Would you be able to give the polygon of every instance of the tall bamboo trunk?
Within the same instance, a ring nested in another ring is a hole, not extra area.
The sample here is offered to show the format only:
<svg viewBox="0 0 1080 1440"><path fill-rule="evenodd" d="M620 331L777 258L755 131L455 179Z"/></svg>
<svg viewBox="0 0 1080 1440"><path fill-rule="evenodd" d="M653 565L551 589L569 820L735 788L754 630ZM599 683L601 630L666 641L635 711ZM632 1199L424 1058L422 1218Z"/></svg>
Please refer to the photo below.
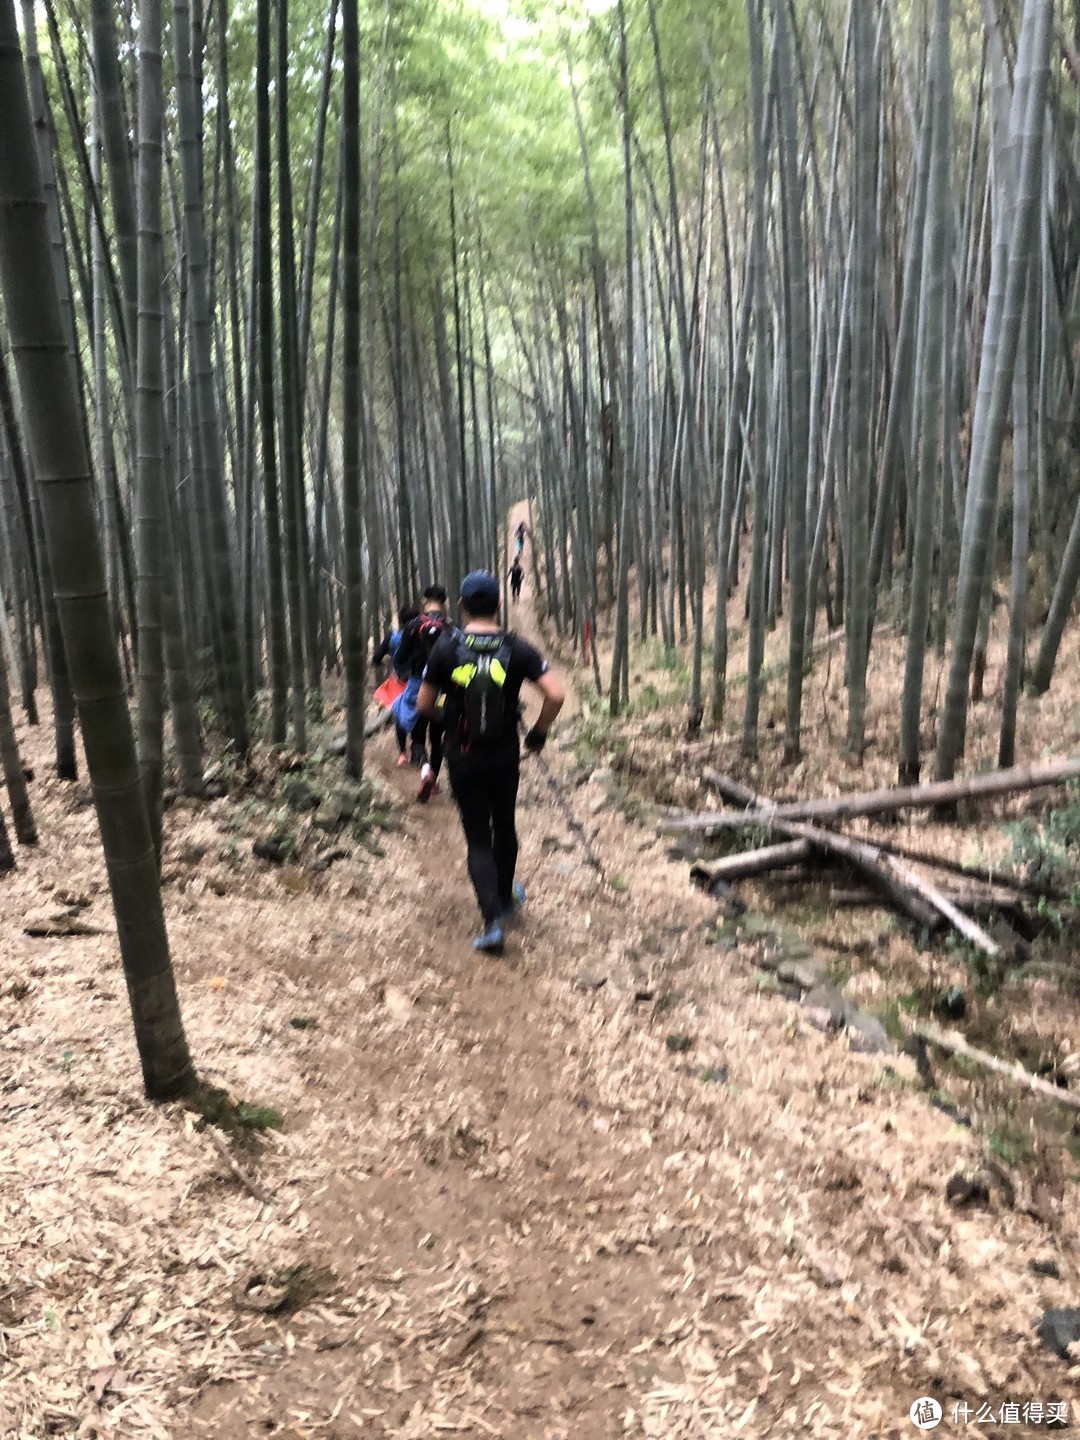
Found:
<svg viewBox="0 0 1080 1440"><path fill-rule="evenodd" d="M901 707L899 784L918 784L921 764L920 731L923 674L930 612L935 517L942 450L940 428L945 349L950 341L944 330L947 227L952 83L949 49L950 0L936 0L929 64L930 88L927 103L932 113L931 155L926 204L927 234L921 291L925 317L923 362L921 384L916 515L905 676Z"/></svg>
<svg viewBox="0 0 1080 1440"><path fill-rule="evenodd" d="M9 797L16 836L21 845L35 845L38 839L23 764L19 753L12 716L7 665L2 651L0 651L0 761ZM7 614L0 614L0 627L7 633ZM5 603L0 595L0 612Z"/></svg>
<svg viewBox="0 0 1080 1440"><path fill-rule="evenodd" d="M361 339L360 268L360 177L358 0L342 0L342 85L343 163L338 183L343 187L343 326L342 371L343 375L342 496L345 547L344 562L343 649L346 684L346 767L350 775L359 778L363 771L365 654L363 632L363 579L361 565L362 509L360 439L360 363Z"/></svg>
<svg viewBox="0 0 1080 1440"><path fill-rule="evenodd" d="M877 158L877 102L875 78L874 3L856 3L853 8L854 134L854 280L851 356L848 516L849 545L846 560L849 600L846 612L848 705L847 748L854 757L861 759L865 740L866 680L869 646L869 564L871 485L871 377L876 244L874 195Z"/></svg>
<svg viewBox="0 0 1080 1440"><path fill-rule="evenodd" d="M768 182L765 142L765 106L761 0L747 0L749 28L753 125L753 223L750 264L753 270L754 346L752 408L753 412L753 472L754 506L750 575L748 595L749 627L746 691L741 749L750 757L757 753L762 671L765 639L766 523L768 476L767 430L768 388L766 369L768 341L768 304L766 290L766 190Z"/></svg>
<svg viewBox="0 0 1080 1440"><path fill-rule="evenodd" d="M164 425L162 366L163 282L161 219L163 102L160 0L141 0L139 32L138 273L137 277L136 542L138 585L138 750L143 793L156 852L160 857L162 817L164 679L162 627L163 557L165 542Z"/></svg>
<svg viewBox="0 0 1080 1440"><path fill-rule="evenodd" d="M217 682L223 722L239 756L247 755L249 744L246 697L244 692L225 489L225 479L212 346L213 319L210 302L200 157L201 99L194 74L190 6L187 0L174 0L173 31L179 134L178 146L183 184L184 240L188 266L190 320L189 329L197 432L193 432L197 478L204 510L215 642L218 651Z"/></svg>
<svg viewBox="0 0 1080 1440"><path fill-rule="evenodd" d="M1001 332L994 363L993 384L985 409L985 433L976 430L972 437L972 469L968 487L968 515L957 598L957 616L947 690L934 769L938 779L952 779L965 739L969 678L992 539L1002 447L1011 403L1015 365L1030 269L1038 234L1038 204L1042 172L1041 155L1053 14L1052 0L1027 0L1034 25L1026 74L1017 73L1017 86L1026 85L1027 97L1022 121L1018 195L1009 238L1008 266L1000 320Z"/></svg>
<svg viewBox="0 0 1080 1440"><path fill-rule="evenodd" d="M780 118L781 214L784 250L784 306L787 358L785 370L789 469L787 518L789 538L789 648L784 759L794 761L800 752L808 568L807 539L808 452L810 415L809 360L809 297L802 207L797 165L797 116L789 46L787 0L773 0L773 22Z"/></svg>
<svg viewBox="0 0 1080 1440"><path fill-rule="evenodd" d="M75 703L59 618L53 572L46 546L39 493L36 486L31 489L31 459L24 451L20 424L4 347L0 342L0 415L6 436L14 483L21 505L24 529L31 554L34 558L49 684L52 694L57 776L62 780L75 781L78 775L75 739Z"/></svg>
<svg viewBox="0 0 1080 1440"><path fill-rule="evenodd" d="M102 838L146 1092L152 1099L169 1099L190 1089L196 1080L183 1029L170 959L152 838L142 793L120 662L112 635L87 451L50 256L45 201L39 180L13 1L0 0L0 207L0 280L42 506L43 523Z"/></svg>

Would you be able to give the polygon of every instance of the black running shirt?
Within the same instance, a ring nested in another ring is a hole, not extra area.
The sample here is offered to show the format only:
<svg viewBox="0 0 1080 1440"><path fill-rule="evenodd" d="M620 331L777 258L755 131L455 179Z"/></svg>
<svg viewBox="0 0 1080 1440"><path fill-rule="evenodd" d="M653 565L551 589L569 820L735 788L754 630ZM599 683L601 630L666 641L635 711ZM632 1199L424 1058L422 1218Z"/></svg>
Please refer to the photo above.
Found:
<svg viewBox="0 0 1080 1440"><path fill-rule="evenodd" d="M537 649L518 635L500 632L511 644L503 693L505 705L504 741L484 745L482 749L501 751L506 744L517 750L517 707L521 688L525 680L536 683L549 669L547 662ZM458 662L458 642L454 633L446 633L438 640L431 653L424 676L425 681L446 695L445 721L447 750L461 753L463 749L461 732L464 707L464 693L452 680L452 673Z"/></svg>

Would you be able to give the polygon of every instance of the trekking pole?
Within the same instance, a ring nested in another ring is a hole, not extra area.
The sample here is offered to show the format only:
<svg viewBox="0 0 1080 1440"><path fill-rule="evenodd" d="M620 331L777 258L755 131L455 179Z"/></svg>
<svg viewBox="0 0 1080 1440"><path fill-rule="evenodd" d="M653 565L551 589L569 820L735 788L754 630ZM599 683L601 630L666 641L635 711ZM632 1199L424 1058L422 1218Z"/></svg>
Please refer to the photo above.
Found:
<svg viewBox="0 0 1080 1440"><path fill-rule="evenodd" d="M581 823L573 813L562 786L541 752L536 752L533 757L537 762L541 773L568 827L581 846L588 864L596 870L601 879L607 880L603 865L596 853ZM519 727L524 734L524 726L519 717Z"/></svg>

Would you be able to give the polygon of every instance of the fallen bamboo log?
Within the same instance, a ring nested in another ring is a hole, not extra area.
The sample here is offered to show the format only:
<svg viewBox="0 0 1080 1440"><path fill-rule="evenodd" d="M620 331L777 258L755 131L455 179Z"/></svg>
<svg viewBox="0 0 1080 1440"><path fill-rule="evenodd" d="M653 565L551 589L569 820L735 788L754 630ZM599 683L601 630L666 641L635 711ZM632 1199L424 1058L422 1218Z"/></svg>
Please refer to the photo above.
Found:
<svg viewBox="0 0 1080 1440"><path fill-rule="evenodd" d="M708 785L730 803L746 807L758 807L767 806L773 803L722 772L708 767L702 770L702 777Z"/></svg>
<svg viewBox="0 0 1080 1440"><path fill-rule="evenodd" d="M924 1021L911 1027L915 1036L952 1054L958 1055L1014 1082L1046 1098L1080 1111L1080 1094L1054 1085L1033 1074L1017 1063L1009 1062L972 1046L957 1032L945 1032Z"/></svg>
<svg viewBox="0 0 1080 1440"><path fill-rule="evenodd" d="M831 907L838 908L859 908L880 906L882 902L880 895L868 888L846 888L830 887L827 897Z"/></svg>
<svg viewBox="0 0 1080 1440"><path fill-rule="evenodd" d="M975 916L1003 916L1007 919L1022 914L1016 896L1006 891L983 890L967 887L944 886L940 888L947 899L965 914ZM877 892L853 884L832 883L824 893L829 904L839 908L882 905L882 896ZM808 885L820 882L822 873L806 867L794 867L770 876L770 883L777 885Z"/></svg>
<svg viewBox="0 0 1080 1440"><path fill-rule="evenodd" d="M1059 900L1067 899L1067 892L1061 887L1012 875L1005 872L963 863L874 835L867 837L875 846L888 853L986 887L998 894L1013 891L1013 904L1019 903L1019 897L1025 895L1040 898ZM1003 899L1002 904L1007 905L1007 899Z"/></svg>
<svg viewBox="0 0 1080 1440"><path fill-rule="evenodd" d="M958 876L967 881L984 884L1002 895L1002 886L1018 894L1057 900L1067 899L1067 893L1062 887L1013 875L996 870L960 862L874 835L868 835L867 841L886 853ZM705 768L701 774L706 783L726 800L743 807L754 806L768 807L772 803L716 769ZM1008 908L1008 897L1003 895L998 908Z"/></svg>
<svg viewBox="0 0 1080 1440"><path fill-rule="evenodd" d="M889 857L888 863L904 882L920 895L937 911L967 940L991 958L997 958L1001 953L1000 948L987 932L953 903L943 892L894 857Z"/></svg>
<svg viewBox="0 0 1080 1440"><path fill-rule="evenodd" d="M818 851L843 859L863 874L878 890L883 891L897 909L928 930L936 929L942 919L948 920L966 938L994 957L1000 952L994 941L932 886L915 875L875 846L818 827L782 818L776 808L762 807L759 796L722 776L730 794L742 796L748 808L732 815L731 824L756 825L775 830L791 839L805 839Z"/></svg>
<svg viewBox="0 0 1080 1440"><path fill-rule="evenodd" d="M844 859L888 896L893 905L918 924L928 929L935 929L939 922L939 910L904 882L886 862L887 857L870 845L814 826L778 820L766 812L748 811L744 815L744 824L759 824L768 829L774 829L789 838L809 841L815 850Z"/></svg>
<svg viewBox="0 0 1080 1440"><path fill-rule="evenodd" d="M787 821L840 820L870 815L895 813L906 808L927 808L951 804L964 799L985 799L1058 785L1080 777L1080 757L1040 765L1020 767L953 780L778 804L754 796L754 801L778 820ZM672 818L666 827L676 831L714 830L745 823L743 815L723 810ZM753 802L734 798L741 791L744 796L753 796L751 792L724 777L732 799L739 805Z"/></svg>
<svg viewBox="0 0 1080 1440"><path fill-rule="evenodd" d="M813 848L809 841L796 840L776 844L709 861L698 861L691 867L691 879L704 881L711 884L721 881L730 882L801 864L810 858Z"/></svg>
<svg viewBox="0 0 1080 1440"><path fill-rule="evenodd" d="M390 724L392 717L391 710L380 708L369 712L365 720L364 734L365 738L369 738Z"/></svg>
<svg viewBox="0 0 1080 1440"><path fill-rule="evenodd" d="M978 882L966 885L958 884L955 879L947 879L938 883L938 887L953 904L968 914L1009 913L1023 913L1023 902L1021 897L1009 887Z"/></svg>
<svg viewBox="0 0 1080 1440"><path fill-rule="evenodd" d="M934 930L945 919L967 940L993 959L1002 953L995 941L938 888L918 875L881 847L787 818L782 812L786 807L770 806L751 790L719 772L710 772L709 781L722 793L747 807L738 812L725 812L731 825L758 825L767 830L775 830L791 839L807 839L818 851L843 859L860 871L904 913L927 929Z"/></svg>

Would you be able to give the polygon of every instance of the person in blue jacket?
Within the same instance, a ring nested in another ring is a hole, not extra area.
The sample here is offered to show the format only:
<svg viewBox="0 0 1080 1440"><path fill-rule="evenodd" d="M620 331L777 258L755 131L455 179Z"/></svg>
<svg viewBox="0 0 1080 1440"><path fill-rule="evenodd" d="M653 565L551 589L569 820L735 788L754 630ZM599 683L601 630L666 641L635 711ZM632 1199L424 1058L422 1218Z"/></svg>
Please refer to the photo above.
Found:
<svg viewBox="0 0 1080 1440"><path fill-rule="evenodd" d="M427 762L426 742L429 725L419 714L416 702L428 656L435 641L449 622L446 613L446 590L441 586L433 583L424 590L422 611L403 629L394 661L395 674L406 683L406 689L393 704L392 711L400 739L401 732L411 737L411 764L423 767L420 799L425 803L430 797L437 781L438 765L429 766ZM436 752L441 763L441 727L435 729ZM399 759L399 765L407 762Z"/></svg>
<svg viewBox="0 0 1080 1440"><path fill-rule="evenodd" d="M387 633L373 655L372 660L373 668L377 668L387 660L393 662L400 646L402 636L409 623L420 615L419 608L413 604L403 604L398 611L398 625ZM395 714L395 731L399 750L398 765L403 766L409 762L408 750L409 732L401 727Z"/></svg>

